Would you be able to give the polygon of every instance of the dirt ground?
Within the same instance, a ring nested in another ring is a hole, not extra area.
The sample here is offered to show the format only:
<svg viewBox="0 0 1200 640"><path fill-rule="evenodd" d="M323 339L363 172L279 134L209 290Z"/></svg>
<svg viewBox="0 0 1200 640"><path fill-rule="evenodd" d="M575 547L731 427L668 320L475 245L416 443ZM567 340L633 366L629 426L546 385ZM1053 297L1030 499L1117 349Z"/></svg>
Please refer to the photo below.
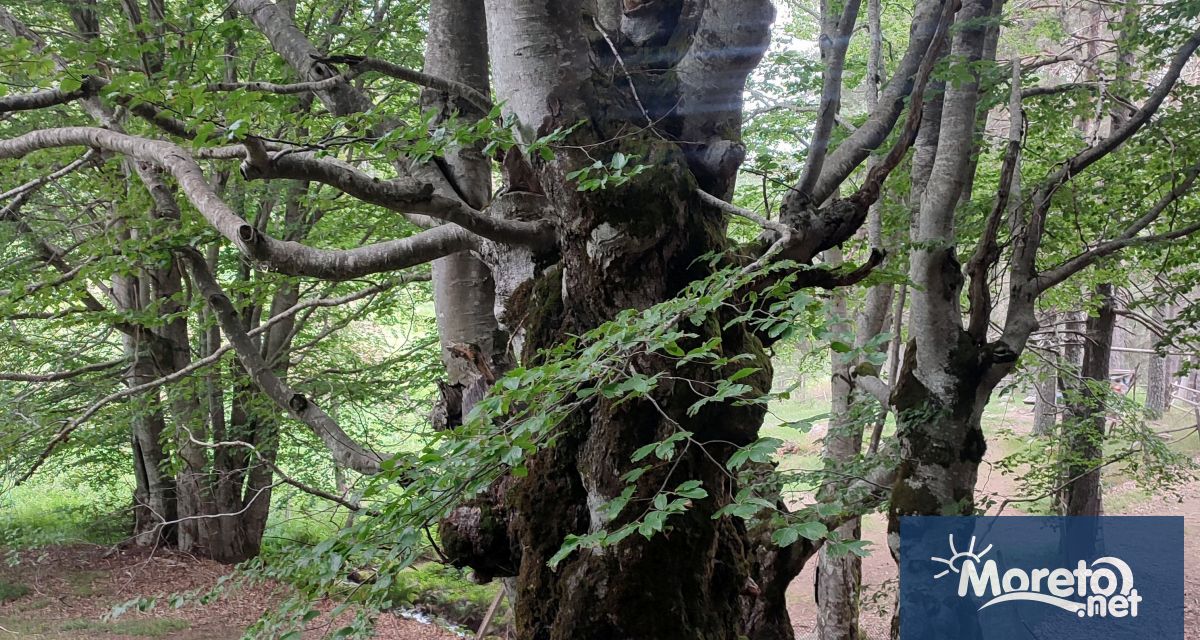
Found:
<svg viewBox="0 0 1200 640"><path fill-rule="evenodd" d="M133 611L111 622L101 619L114 605L142 596L158 596L211 586L228 567L166 551L131 550L115 552L106 547L72 546L26 552L15 567L0 562L0 638L139 640L158 638L169 640L229 640L241 637L242 630L280 598L267 587L241 590L208 606L190 606L175 611L165 607L144 614ZM1200 480L1181 486L1178 497L1144 497L1130 484L1111 487L1105 497L1110 513L1145 515L1180 515L1185 517L1186 599L1186 639L1200 639L1200 556ZM874 553L863 561L864 597L862 628L870 640L886 638L895 591L896 568L886 549L884 516L874 515L864 519L864 537L873 543ZM789 589L789 608L798 639L812 638L817 609L813 600L814 560ZM438 640L459 637L443 629L388 614L379 621L377 638L389 639ZM1000 499L1016 493L1012 479L984 465L978 489ZM302 637L319 639L342 625L325 615L313 621ZM1010 410L1008 425L1019 436L1028 431L1029 417L1021 407ZM24 593L4 593L5 585L20 585ZM1001 448L993 446L987 459L995 461Z"/></svg>
<svg viewBox="0 0 1200 640"><path fill-rule="evenodd" d="M175 611L163 605L143 614L134 610L108 622L102 618L113 606L142 596L155 597L211 587L219 577L229 572L227 566L167 551L128 550L113 553L109 547L87 546L51 547L26 553L17 566L0 565L0 584L21 585L29 591L0 605L0 640L21 638L53 640L78 639L117 640L234 640L280 597L268 587L238 590L210 605L186 606ZM377 626L377 637L385 639L440 640L459 637L442 629L392 615L384 615ZM324 637L345 623L324 615L312 621L303 636L306 640Z"/></svg>
<svg viewBox="0 0 1200 640"><path fill-rule="evenodd" d="M1107 489L1104 497L1107 515L1150 515L1181 516L1185 517L1185 640L1200 640L1200 513L1200 479L1178 488L1178 496L1142 496L1131 482ZM874 514L863 521L863 537L872 542L873 553L863 561L863 613L859 619L866 639L877 640L888 638L890 619L896 591L897 568L886 547L886 517L882 514ZM812 561L792 584L788 592L789 610L798 640L811 640L815 638L816 604L813 596L816 561ZM981 469L976 494L990 494L997 501L1017 494L1013 477L1005 475L985 464ZM1032 423L1032 413L1024 408L1010 405L1004 424L1018 436L1028 434ZM1001 455L1001 447L991 446L985 459L994 463ZM1018 515L1011 504L1005 511L1005 515Z"/></svg>

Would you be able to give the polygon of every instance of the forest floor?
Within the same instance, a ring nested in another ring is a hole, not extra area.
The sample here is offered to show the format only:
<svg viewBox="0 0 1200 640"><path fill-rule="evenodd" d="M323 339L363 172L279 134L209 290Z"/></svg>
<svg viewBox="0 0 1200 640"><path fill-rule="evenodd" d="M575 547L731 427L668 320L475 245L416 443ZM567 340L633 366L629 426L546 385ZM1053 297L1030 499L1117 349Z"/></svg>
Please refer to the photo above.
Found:
<svg viewBox="0 0 1200 640"><path fill-rule="evenodd" d="M1104 501L1106 515L1148 515L1181 516L1185 517L1185 542L1184 557L1188 563L1185 572L1185 640L1200 640L1200 567L1195 564L1200 557L1200 478L1179 486L1172 495L1149 495L1130 481L1108 484L1106 477ZM889 635L891 612L895 601L897 586L897 566L888 552L886 541L886 514L872 514L863 520L863 537L872 543L872 552L862 563L863 584L861 629L866 640L886 640ZM798 640L815 640L816 603L814 597L814 583L816 564L815 558L791 585L788 592L789 611ZM994 468L995 463L1010 452L1006 442L989 432L989 447L977 486L977 496L990 496L996 503L1019 494L1013 476ZM1001 413L985 419L985 427L990 422L993 430L1012 430L1005 435L1008 440L1029 437L1032 424L1032 408L1012 402L1007 404ZM1186 443L1189 453L1200 451L1200 435L1192 433ZM1004 515L1021 515L1018 505L1009 505ZM814 445L821 434L818 429L813 431ZM1195 461L1200 464L1200 456L1195 456ZM996 514L995 507L988 513Z"/></svg>
<svg viewBox="0 0 1200 640"><path fill-rule="evenodd" d="M185 606L177 610L163 605L143 614L134 609L110 621L104 617L115 606L140 597L158 597L212 587L230 567L163 550L152 553L144 549L114 551L109 547L93 545L54 546L25 552L17 566L0 566L0 640L11 638L49 640L86 639L109 640L234 640L242 637L243 630L282 597L269 586L240 588L209 604ZM377 637L389 640L440 640L460 637L442 628L386 613L377 624ZM323 638L350 621L324 615L310 622L302 637L306 639Z"/></svg>
<svg viewBox="0 0 1200 640"><path fill-rule="evenodd" d="M101 640L231 640L241 637L242 631L283 597L269 586L238 589L208 605L191 605L178 609L162 606L143 614L133 610L111 621L104 617L115 606L142 596L162 596L210 587L229 570L226 566L166 551L116 550L110 546L77 544L49 546L20 552L20 563L0 563L0 640L27 638L54 640L93 638ZM1185 557L1191 562L1200 557L1200 479L1184 485L1173 495L1151 495L1118 477L1106 479L1105 507L1108 514L1179 515L1185 518ZM863 560L864 583L862 629L868 640L886 639L896 588L896 567L886 549L886 517L876 514L864 518L863 537L873 543L872 554ZM993 465L1028 436L1032 417L1028 407L1009 401L985 418L989 433L989 453L978 484L979 493L998 501L1019 493L1013 476L1001 472ZM798 640L812 639L817 612L813 596L814 560L788 590L789 608ZM446 629L388 613L379 620L377 637L387 639L439 640L462 637ZM1186 576L1186 640L1200 640L1200 569L1191 565ZM807 433L791 432L788 456L806 466L819 458L821 425ZM324 615L310 622L303 638L323 638L347 622ZM1192 433L1185 452L1200 457L1200 437ZM474 610L491 600L486 593L476 593ZM1013 504L1005 513L1020 513Z"/></svg>

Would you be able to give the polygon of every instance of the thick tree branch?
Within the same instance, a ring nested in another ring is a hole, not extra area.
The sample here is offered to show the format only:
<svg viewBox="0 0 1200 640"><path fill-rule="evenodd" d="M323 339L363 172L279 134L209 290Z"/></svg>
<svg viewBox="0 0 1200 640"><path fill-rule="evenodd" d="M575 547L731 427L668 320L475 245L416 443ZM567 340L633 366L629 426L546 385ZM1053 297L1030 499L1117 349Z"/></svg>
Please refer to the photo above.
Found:
<svg viewBox="0 0 1200 640"><path fill-rule="evenodd" d="M831 290L856 284L862 281L878 266L883 263L887 253L880 249L872 249L868 260L861 265L849 271L814 268L805 271L797 279L797 286L804 287L813 287Z"/></svg>
<svg viewBox="0 0 1200 640"><path fill-rule="evenodd" d="M1020 64L1015 59L1012 64L1009 110L1010 123L1008 140L1001 168L1000 179L993 205L973 254L968 262L966 270L970 279L969 288L970 309L968 327L968 333L979 342L985 342L992 309L991 294L987 277L990 269L998 261L1000 254L998 239L1001 221L1008 210L1015 180L1018 174L1021 149L1024 133L1024 123L1021 101L1024 95L1020 85Z"/></svg>
<svg viewBox="0 0 1200 640"><path fill-rule="evenodd" d="M70 127L35 131L12 139L0 141L0 159L21 157L39 149L82 145L104 149L164 168L174 176L184 194L207 221L250 258L283 273L338 280L350 279L380 272L397 270L428 262L436 258L477 247L478 237L457 226L446 226L422 232L407 238L342 250L317 249L295 242L277 240L263 233L236 214L216 193L193 158L182 148L167 142L139 138L99 128Z"/></svg>
<svg viewBox="0 0 1200 640"><path fill-rule="evenodd" d="M327 64L319 62L324 56L308 39L281 7L270 0L234 0L233 5L240 12L249 18L256 28L266 36L272 47L305 81L316 82L341 76ZM340 116L369 110L372 106L371 101L360 91L342 79L333 82L331 87L315 92L332 114Z"/></svg>
<svg viewBox="0 0 1200 640"><path fill-rule="evenodd" d="M219 321L220 325L242 364L256 384L270 399L296 419L304 423L325 443L339 464L367 475L378 474L383 457L355 442L326 412L308 398L292 389L274 373L245 329L242 319L211 273L203 256L192 248L178 252L188 262L193 281Z"/></svg>
<svg viewBox="0 0 1200 640"><path fill-rule="evenodd" d="M855 202L861 207L869 207L877 201L882 191L883 183L893 170L900 164L915 141L923 119L925 94L929 79L938 56L930 55L922 59L913 80L912 91L909 100L909 114L896 142L881 161L870 168L862 186L849 199ZM950 27L954 13L954 3L946 4L931 41L936 45L944 40Z"/></svg>
<svg viewBox="0 0 1200 640"><path fill-rule="evenodd" d="M800 192L810 192L819 178L826 155L837 115L840 109L845 59L860 6L860 0L850 0L843 5L841 15L822 15L822 32L819 39L823 69L823 84L816 122L808 149L807 161L802 175L796 187ZM823 12L833 9L833 3L822 3Z"/></svg>
<svg viewBox="0 0 1200 640"><path fill-rule="evenodd" d="M473 208L460 199L439 196L431 185L410 179L383 180L370 176L347 164L306 153L281 153L264 163L243 162L242 175L249 180L258 178L269 179L278 178L317 181L334 187L360 200L402 213L421 213L459 226L479 236L499 242L542 248L553 246L556 237L548 222L528 222L489 216Z"/></svg>
<svg viewBox="0 0 1200 640"><path fill-rule="evenodd" d="M80 87L72 91L64 91L60 89L41 90L23 94L16 94L0 97L0 114L10 112L40 109L63 104L84 98L94 96L102 85L97 78L90 76L85 76Z"/></svg>
<svg viewBox="0 0 1200 640"><path fill-rule="evenodd" d="M887 410L890 406L890 398L891 390L888 384L884 383L881 379L875 376L865 375L854 376L854 382L857 387L871 395Z"/></svg>
<svg viewBox="0 0 1200 640"><path fill-rule="evenodd" d="M910 45L891 79L882 90L877 107L860 127L831 152L822 164L821 174L811 191L805 193L810 203L820 203L829 198L853 171L877 148L886 140L904 108L907 97L911 94L917 72L926 56L939 56L940 39L936 37L947 3L957 4L956 0L922 0L916 5L910 36Z"/></svg>

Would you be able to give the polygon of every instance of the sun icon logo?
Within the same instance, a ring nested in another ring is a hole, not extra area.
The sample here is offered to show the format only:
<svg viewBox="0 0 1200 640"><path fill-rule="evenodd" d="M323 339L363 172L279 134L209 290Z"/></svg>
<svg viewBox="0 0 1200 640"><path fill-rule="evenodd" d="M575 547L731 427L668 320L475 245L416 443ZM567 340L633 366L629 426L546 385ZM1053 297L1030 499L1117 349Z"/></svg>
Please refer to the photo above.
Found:
<svg viewBox="0 0 1200 640"><path fill-rule="evenodd" d="M958 574L963 564L968 560L980 565L982 557L988 553L992 548L990 544L984 549L977 554L974 550L976 542L976 538L972 536L970 541L970 545L966 551L958 551L955 544L954 535L950 533L949 538L949 543L951 555L949 559L938 557L930 557L931 561L937 562L947 565L948 569L942 571L934 576L934 579L938 579L952 572Z"/></svg>

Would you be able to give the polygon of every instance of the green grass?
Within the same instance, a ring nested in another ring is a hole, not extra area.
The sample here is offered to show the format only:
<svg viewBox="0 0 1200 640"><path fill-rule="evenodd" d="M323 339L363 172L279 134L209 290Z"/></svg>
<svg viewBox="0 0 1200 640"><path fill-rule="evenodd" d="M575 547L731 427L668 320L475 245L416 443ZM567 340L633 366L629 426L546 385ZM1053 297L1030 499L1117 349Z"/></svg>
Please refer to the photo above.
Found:
<svg viewBox="0 0 1200 640"><path fill-rule="evenodd" d="M0 546L18 549L83 542L99 544L112 544L122 539L131 527L127 510L123 511L129 504L132 489L117 480L112 486L102 489L79 483L68 477L56 476L52 478L40 477L0 495Z"/></svg>
<svg viewBox="0 0 1200 640"><path fill-rule="evenodd" d="M0 603L4 603L9 601L18 599L26 595L30 592L30 588L26 585L14 583L10 583L0 579Z"/></svg>
<svg viewBox="0 0 1200 640"><path fill-rule="evenodd" d="M104 585L97 585L96 582L100 579L108 576L108 573L103 571L89 571L85 570L68 574L65 578L69 585L70 590L73 595L84 597L95 595L100 592Z"/></svg>
<svg viewBox="0 0 1200 640"><path fill-rule="evenodd" d="M83 631L109 633L116 635L127 635L145 637L163 637L178 631L186 630L190 627L189 623L182 620L166 618L135 618L105 622L82 618L61 622L60 631Z"/></svg>

